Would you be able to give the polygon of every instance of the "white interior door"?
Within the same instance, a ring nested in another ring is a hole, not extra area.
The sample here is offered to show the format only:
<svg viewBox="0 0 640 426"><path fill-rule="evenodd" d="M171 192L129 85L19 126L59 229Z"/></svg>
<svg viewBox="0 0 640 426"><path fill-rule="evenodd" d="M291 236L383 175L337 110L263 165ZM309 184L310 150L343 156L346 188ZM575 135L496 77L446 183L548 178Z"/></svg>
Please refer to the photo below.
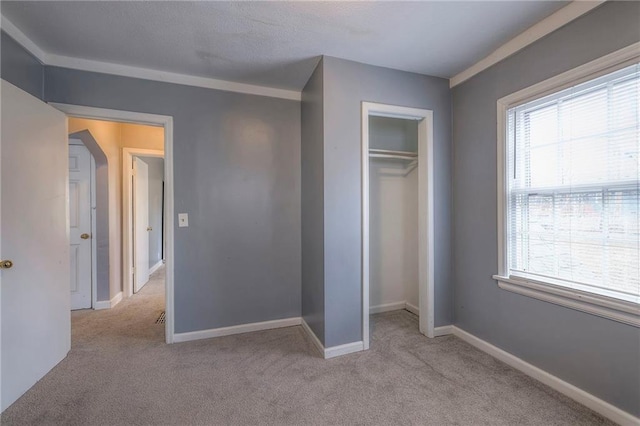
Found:
<svg viewBox="0 0 640 426"><path fill-rule="evenodd" d="M133 202L134 214L134 263L135 267L134 272L134 293L138 292L149 280L149 207L148 184L148 165L143 161L134 156Z"/></svg>
<svg viewBox="0 0 640 426"><path fill-rule="evenodd" d="M0 253L2 260L12 260L13 267L0 269L1 355L1 406L2 412L66 356L70 348L69 251L67 158L68 148L66 119L65 115L2 79L1 88L0 227Z"/></svg>
<svg viewBox="0 0 640 426"><path fill-rule="evenodd" d="M69 210L70 232L70 264L71 310L91 308L92 270L91 257L92 253L91 234L91 155L85 145L69 145Z"/></svg>

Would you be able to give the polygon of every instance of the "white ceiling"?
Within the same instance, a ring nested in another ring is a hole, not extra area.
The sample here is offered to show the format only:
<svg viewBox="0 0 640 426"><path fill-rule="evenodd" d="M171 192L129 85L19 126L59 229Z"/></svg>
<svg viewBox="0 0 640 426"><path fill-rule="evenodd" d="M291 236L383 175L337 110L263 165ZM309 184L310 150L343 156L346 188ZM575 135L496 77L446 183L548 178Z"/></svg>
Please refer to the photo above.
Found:
<svg viewBox="0 0 640 426"><path fill-rule="evenodd" d="M239 82L296 90L303 87L322 54L385 67L448 78L464 70L524 30L566 5L568 1L516 1L330 2L153 2L55 1L35 2L1 1L1 13L47 53Z"/></svg>

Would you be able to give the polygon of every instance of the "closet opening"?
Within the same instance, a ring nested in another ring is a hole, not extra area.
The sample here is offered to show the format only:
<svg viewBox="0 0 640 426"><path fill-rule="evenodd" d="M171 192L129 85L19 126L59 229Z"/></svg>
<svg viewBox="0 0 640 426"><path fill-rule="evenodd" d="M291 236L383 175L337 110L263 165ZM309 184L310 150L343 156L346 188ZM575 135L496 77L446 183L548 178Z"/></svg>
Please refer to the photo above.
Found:
<svg viewBox="0 0 640 426"><path fill-rule="evenodd" d="M363 333L364 350L368 349L370 344L370 329L369 316L376 313L404 309L419 316L419 331L429 337L434 337L434 273L433 126L432 111L428 110L362 102L362 293Z"/></svg>

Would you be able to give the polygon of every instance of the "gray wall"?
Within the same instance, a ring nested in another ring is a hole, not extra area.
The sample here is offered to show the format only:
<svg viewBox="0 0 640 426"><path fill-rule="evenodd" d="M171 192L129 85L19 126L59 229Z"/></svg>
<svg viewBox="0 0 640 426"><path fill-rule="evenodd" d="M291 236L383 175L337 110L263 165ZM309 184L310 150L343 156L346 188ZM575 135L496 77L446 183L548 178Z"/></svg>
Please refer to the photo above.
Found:
<svg viewBox="0 0 640 426"><path fill-rule="evenodd" d="M362 340L361 259L361 102L366 101L434 110L435 167L435 260L435 320L437 326L452 324L453 317L453 298L451 283L451 102L448 80L362 64L330 57L324 57L324 183L325 343L328 347Z"/></svg>
<svg viewBox="0 0 640 426"><path fill-rule="evenodd" d="M164 162L163 158L143 157L139 158L148 165L149 225L153 228L149 233L149 265L150 269L163 259L162 254L162 246L163 242L162 233L162 215L163 205L162 203L164 175Z"/></svg>
<svg viewBox="0 0 640 426"><path fill-rule="evenodd" d="M189 228L177 228L177 216L171 220L175 230L175 331L179 333L275 319L300 316L300 103L292 101L51 67L45 67L45 100L56 102L174 116L174 192L176 213L189 212Z"/></svg>
<svg viewBox="0 0 640 426"><path fill-rule="evenodd" d="M36 97L42 99L43 95L43 67L38 60L3 31L0 31L0 51L3 53L0 61L0 77Z"/></svg>
<svg viewBox="0 0 640 426"><path fill-rule="evenodd" d="M459 327L635 415L640 416L640 333L637 328L499 289L491 276L497 272L496 187L496 103L497 99L624 47L640 40L640 2L609 2L453 89L454 145L454 196L455 320Z"/></svg>
<svg viewBox="0 0 640 426"><path fill-rule="evenodd" d="M302 132L301 151L302 197L302 304L302 315L307 323L319 339L324 343L324 232L324 192L323 149L324 145L323 94L323 66L321 60L302 92L301 115L301 128Z"/></svg>

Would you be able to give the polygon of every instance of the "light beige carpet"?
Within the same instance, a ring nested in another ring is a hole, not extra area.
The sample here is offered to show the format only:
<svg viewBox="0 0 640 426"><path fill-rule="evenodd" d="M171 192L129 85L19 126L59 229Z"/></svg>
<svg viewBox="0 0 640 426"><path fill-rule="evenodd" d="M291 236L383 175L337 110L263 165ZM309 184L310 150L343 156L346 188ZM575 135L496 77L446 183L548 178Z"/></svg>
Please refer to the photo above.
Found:
<svg viewBox="0 0 640 426"><path fill-rule="evenodd" d="M72 350L65 359L2 415L2 424L115 425L203 425L207 424L224 425L393 425L404 424L427 425L573 425L610 424L595 413L520 373L452 336L428 339L418 333L417 317L403 310L372 316L372 343L369 351L327 360L320 359L300 326L171 345L163 344L163 325L154 324L163 309L164 298L162 277L157 273L143 291L108 311L85 311L72 313Z"/></svg>

